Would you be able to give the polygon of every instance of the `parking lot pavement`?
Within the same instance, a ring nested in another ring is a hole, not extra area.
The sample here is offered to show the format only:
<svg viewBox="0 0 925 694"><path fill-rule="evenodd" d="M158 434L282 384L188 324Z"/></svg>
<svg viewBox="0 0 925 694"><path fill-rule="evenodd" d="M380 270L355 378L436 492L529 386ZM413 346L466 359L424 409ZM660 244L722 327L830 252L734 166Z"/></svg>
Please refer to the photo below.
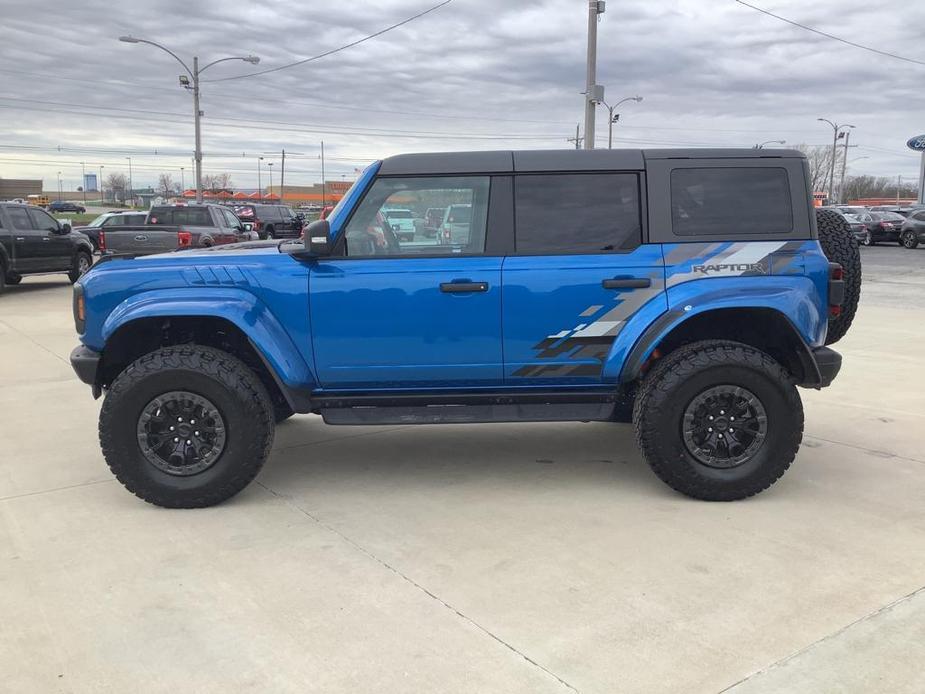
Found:
<svg viewBox="0 0 925 694"><path fill-rule="evenodd" d="M70 321L70 286L56 276L29 278L0 297L0 607L0 689L18 692L316 691L331 692L796 692L861 691L922 692L925 654L925 379L920 356L925 336L925 251L882 246L862 249L866 275L857 322L838 347L845 359L842 373L830 389L803 393L807 435L795 465L773 489L748 501L717 505L689 500L666 488L648 471L635 447L630 426L575 424L336 428L324 426L316 416L297 417L279 427L272 457L254 485L220 508L172 512L145 505L111 479L95 438L98 404L72 374L66 356L76 341Z"/></svg>

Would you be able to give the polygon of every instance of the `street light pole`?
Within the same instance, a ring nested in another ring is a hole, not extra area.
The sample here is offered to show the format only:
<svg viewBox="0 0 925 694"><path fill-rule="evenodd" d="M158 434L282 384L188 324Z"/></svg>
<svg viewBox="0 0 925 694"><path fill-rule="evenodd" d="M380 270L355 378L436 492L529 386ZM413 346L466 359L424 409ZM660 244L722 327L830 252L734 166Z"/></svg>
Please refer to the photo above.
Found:
<svg viewBox="0 0 925 694"><path fill-rule="evenodd" d="M830 200L830 204L835 198L834 182L835 172L835 167L837 156L837 141L846 134L839 131L843 128L848 129L852 129L856 126L847 124L838 124L824 118L817 118L817 121L824 122L830 125L833 129L833 134L832 157L830 165L829 188L828 193Z"/></svg>
<svg viewBox="0 0 925 694"><path fill-rule="evenodd" d="M268 162L267 166L268 166L269 175L268 192L268 196L272 196L272 170L273 162Z"/></svg>
<svg viewBox="0 0 925 694"><path fill-rule="evenodd" d="M200 76L203 71L219 63L232 60L241 60L255 65L259 63L259 57L253 55L228 57L215 60L200 68L198 56L193 56L193 66L192 71L182 59L169 49L155 42L127 35L119 37L120 42L131 43L144 43L160 49L169 54L181 64L186 72L186 75L180 75L180 84L193 92L195 144L194 162L195 166L196 192L196 202L201 204L203 200L202 189L202 167L201 126L200 121L203 114L200 107Z"/></svg>
<svg viewBox="0 0 925 694"><path fill-rule="evenodd" d="M786 140L770 140L759 143L754 146L754 149L763 149L765 145L770 144L777 144L781 145L785 144Z"/></svg>
<svg viewBox="0 0 925 694"><path fill-rule="evenodd" d="M260 155L257 159L258 186L257 194L259 199L262 195L261 167L260 162L265 158Z"/></svg>
<svg viewBox="0 0 925 694"><path fill-rule="evenodd" d="M845 132L844 152L840 179L839 192L839 199L843 204L847 202L845 194L845 180L850 134L850 129Z"/></svg>
<svg viewBox="0 0 925 694"><path fill-rule="evenodd" d="M83 200L85 207L87 202L86 189L87 185L86 184L86 176L85 163L81 161L82 173L82 183L81 187L83 192Z"/></svg>
<svg viewBox="0 0 925 694"><path fill-rule="evenodd" d="M134 204L133 184L132 167L132 162L131 157L126 157L129 163L129 195L132 200L132 204Z"/></svg>
<svg viewBox="0 0 925 694"><path fill-rule="evenodd" d="M104 194L103 175L103 171L104 165L100 165L99 169L100 173L99 187L101 204L104 204Z"/></svg>
<svg viewBox="0 0 925 694"><path fill-rule="evenodd" d="M61 171L57 172L58 195L58 201L60 202L62 198L62 188L61 175Z"/></svg>
<svg viewBox="0 0 925 694"><path fill-rule="evenodd" d="M635 96L622 99L610 107L602 97L601 102L608 110L608 149L612 149L612 144L613 126L619 118L619 114L614 115L614 110L621 104L625 102L632 101L638 103L642 101L643 97L639 96Z"/></svg>
<svg viewBox="0 0 925 694"><path fill-rule="evenodd" d="M181 194L186 191L185 190L185 167L180 167L181 177Z"/></svg>

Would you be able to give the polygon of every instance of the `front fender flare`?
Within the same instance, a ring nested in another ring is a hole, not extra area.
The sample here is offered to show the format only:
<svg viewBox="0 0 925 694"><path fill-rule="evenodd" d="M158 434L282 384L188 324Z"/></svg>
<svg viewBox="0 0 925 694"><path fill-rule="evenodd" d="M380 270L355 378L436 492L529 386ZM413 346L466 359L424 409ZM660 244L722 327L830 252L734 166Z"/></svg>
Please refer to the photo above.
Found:
<svg viewBox="0 0 925 694"><path fill-rule="evenodd" d="M287 332L266 305L253 294L242 289L217 287L203 290L190 297L189 288L154 290L131 296L116 307L108 316L102 327L102 339L107 342L116 331L139 319L182 316L200 316L224 319L237 326L250 341L276 378L290 388L301 389L314 387L315 380L310 368Z"/></svg>

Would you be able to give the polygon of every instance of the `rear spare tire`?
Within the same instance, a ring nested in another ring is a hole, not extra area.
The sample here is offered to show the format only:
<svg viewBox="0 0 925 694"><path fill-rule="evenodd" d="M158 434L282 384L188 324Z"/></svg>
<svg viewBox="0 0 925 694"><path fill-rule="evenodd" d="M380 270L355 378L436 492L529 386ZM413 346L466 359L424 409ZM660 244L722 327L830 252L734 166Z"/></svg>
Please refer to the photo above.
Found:
<svg viewBox="0 0 925 694"><path fill-rule="evenodd" d="M833 344L845 335L850 327L856 312L860 296L862 276L861 260L858 245L851 231L850 225L841 214L833 210L816 209L816 213L819 241L824 253L830 261L840 264L844 271L845 295L840 314L829 319L828 331L825 344Z"/></svg>

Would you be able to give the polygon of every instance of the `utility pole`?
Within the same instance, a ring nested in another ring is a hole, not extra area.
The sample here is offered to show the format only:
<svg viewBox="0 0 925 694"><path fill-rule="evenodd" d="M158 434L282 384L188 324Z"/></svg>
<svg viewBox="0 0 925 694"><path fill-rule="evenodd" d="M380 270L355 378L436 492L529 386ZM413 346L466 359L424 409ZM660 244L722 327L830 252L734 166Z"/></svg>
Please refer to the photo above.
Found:
<svg viewBox="0 0 925 694"><path fill-rule="evenodd" d="M263 161L264 157L258 155L257 162L258 184L257 196L259 200L262 195L261 165L260 162Z"/></svg>
<svg viewBox="0 0 925 694"><path fill-rule="evenodd" d="M273 194L272 189L272 170L273 162L268 162L267 166L268 166L269 175L268 192L269 197Z"/></svg>
<svg viewBox="0 0 925 694"><path fill-rule="evenodd" d="M584 149L593 149L595 136L595 114L596 106L603 98L603 87L596 84L597 30L599 15L605 12L605 2L601 0L589 0L588 11L587 73L586 79L585 128Z"/></svg>
<svg viewBox="0 0 925 694"><path fill-rule="evenodd" d="M185 167L180 167L181 177L181 194L186 191L185 190Z"/></svg>
<svg viewBox="0 0 925 694"><path fill-rule="evenodd" d="M581 143L583 138L580 137L580 125L576 123L576 133L574 138L567 138L567 142L575 142L575 149L581 149Z"/></svg>
<svg viewBox="0 0 925 694"><path fill-rule="evenodd" d="M898 177L897 189L896 196L896 203L898 207L900 203L900 191L902 183L902 176L901 173Z"/></svg>
<svg viewBox="0 0 925 694"><path fill-rule="evenodd" d="M845 135L844 150L839 189L839 199L842 203L846 203L845 194L845 180L847 159L849 146L850 130L846 130Z"/></svg>
<svg viewBox="0 0 925 694"><path fill-rule="evenodd" d="M325 190L326 186L325 181L325 172L324 149L324 143L322 139L321 144L321 162L322 184L322 211L326 204L326 195Z"/></svg>
<svg viewBox="0 0 925 694"><path fill-rule="evenodd" d="M281 154L280 182L279 188L280 192L280 201L283 202L284 190L284 182L285 164L285 160L286 154L285 149L282 149Z"/></svg>
<svg viewBox="0 0 925 694"><path fill-rule="evenodd" d="M58 171L57 174L58 192L58 196L57 198L59 202L61 201L62 197L62 190L61 171Z"/></svg>
<svg viewBox="0 0 925 694"><path fill-rule="evenodd" d="M86 205L87 199L86 191L87 185L86 178L85 163L80 161L82 169L82 181L83 199L84 205Z"/></svg>

